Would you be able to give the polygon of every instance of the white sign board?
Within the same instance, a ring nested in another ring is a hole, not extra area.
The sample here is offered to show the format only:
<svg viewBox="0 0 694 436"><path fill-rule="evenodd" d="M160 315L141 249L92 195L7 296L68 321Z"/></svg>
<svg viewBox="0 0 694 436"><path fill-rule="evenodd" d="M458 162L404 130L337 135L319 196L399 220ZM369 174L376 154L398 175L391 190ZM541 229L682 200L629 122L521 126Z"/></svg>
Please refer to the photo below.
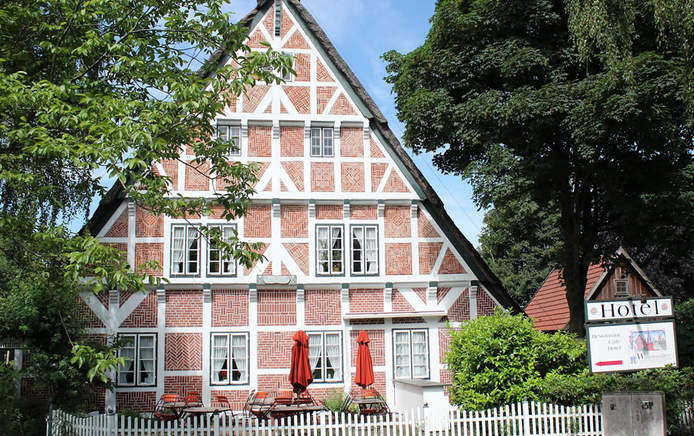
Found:
<svg viewBox="0 0 694 436"><path fill-rule="evenodd" d="M651 298L631 300L586 301L586 322L620 320L646 318L661 317L673 317L673 306L671 297L662 297L658 298Z"/></svg>
<svg viewBox="0 0 694 436"><path fill-rule="evenodd" d="M662 367L669 364L677 366L677 358L674 328L674 321L664 321L662 322L652 322L620 324L587 325L587 332L590 369L593 373L604 372L629 371Z"/></svg>

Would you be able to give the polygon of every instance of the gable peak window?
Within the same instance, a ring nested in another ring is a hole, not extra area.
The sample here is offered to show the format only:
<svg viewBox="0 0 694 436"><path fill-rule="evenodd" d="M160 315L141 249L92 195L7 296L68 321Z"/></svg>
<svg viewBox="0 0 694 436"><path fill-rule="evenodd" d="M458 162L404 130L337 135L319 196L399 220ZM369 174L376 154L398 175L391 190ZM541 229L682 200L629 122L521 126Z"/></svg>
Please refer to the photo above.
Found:
<svg viewBox="0 0 694 436"><path fill-rule="evenodd" d="M318 157L334 157L333 138L333 127L311 127L311 156Z"/></svg>

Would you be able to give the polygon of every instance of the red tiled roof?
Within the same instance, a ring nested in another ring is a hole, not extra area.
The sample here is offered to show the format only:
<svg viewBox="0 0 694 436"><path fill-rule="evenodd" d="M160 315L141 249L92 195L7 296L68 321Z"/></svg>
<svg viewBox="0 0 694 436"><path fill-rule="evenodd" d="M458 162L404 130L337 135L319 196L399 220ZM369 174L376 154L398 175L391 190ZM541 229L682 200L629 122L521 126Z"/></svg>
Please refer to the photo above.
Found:
<svg viewBox="0 0 694 436"><path fill-rule="evenodd" d="M569 320L569 308L566 296L566 288L562 283L560 277L560 270L553 270L525 309L526 314L534 319L536 329L544 331L552 331L564 329ZM596 264L591 264L588 269L585 293L586 297L604 271L604 266Z"/></svg>

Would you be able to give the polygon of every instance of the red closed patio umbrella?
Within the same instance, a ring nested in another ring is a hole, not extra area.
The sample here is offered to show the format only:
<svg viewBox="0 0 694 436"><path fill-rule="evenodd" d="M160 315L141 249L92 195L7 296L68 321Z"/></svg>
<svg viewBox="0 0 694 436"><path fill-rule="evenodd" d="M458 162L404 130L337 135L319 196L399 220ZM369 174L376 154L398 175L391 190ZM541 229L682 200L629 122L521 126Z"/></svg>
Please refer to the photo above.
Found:
<svg viewBox="0 0 694 436"><path fill-rule="evenodd" d="M370 340L366 331L362 330L359 334L357 340L358 346L358 350L356 364L356 370L355 383L363 388L365 388L374 383L374 378L372 362L369 346L368 345Z"/></svg>
<svg viewBox="0 0 694 436"><path fill-rule="evenodd" d="M308 354L308 336L303 330L299 330L293 337L294 343L291 352L291 364L289 377L289 381L293 388L294 392L299 393L305 391L307 387L313 380Z"/></svg>

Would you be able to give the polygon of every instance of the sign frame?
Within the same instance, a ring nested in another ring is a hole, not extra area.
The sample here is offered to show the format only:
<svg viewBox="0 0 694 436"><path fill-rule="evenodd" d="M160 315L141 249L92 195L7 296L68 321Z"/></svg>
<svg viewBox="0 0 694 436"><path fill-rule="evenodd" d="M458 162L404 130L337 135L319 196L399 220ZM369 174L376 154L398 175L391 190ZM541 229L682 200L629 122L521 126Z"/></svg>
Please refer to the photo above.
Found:
<svg viewBox="0 0 694 436"><path fill-rule="evenodd" d="M590 328L595 328L617 326L633 326L649 324L664 323L668 323L672 324L673 338L674 336L673 350L675 361L674 367L679 368L679 356L677 346L677 336L676 325L674 319L661 319L657 320L652 320L636 322L606 323L594 323L585 325L589 371L593 374L604 374L629 373L649 369L663 368L665 366L656 366L634 369L626 369L610 371L604 371L594 372L593 370L591 349Z"/></svg>
<svg viewBox="0 0 694 436"><path fill-rule="evenodd" d="M616 323L634 320L634 322L641 322L637 320L644 320L643 322L653 319L670 318L674 318L674 306L672 296L656 296L654 297L647 297L635 298L631 297L622 299L602 300L584 300L584 308L586 328L588 324L601 323ZM600 319L595 319L589 320L589 306L600 304L622 304L630 302L643 302L648 300L655 301L668 301L671 313L664 315L647 315L634 317L632 316L619 317Z"/></svg>

